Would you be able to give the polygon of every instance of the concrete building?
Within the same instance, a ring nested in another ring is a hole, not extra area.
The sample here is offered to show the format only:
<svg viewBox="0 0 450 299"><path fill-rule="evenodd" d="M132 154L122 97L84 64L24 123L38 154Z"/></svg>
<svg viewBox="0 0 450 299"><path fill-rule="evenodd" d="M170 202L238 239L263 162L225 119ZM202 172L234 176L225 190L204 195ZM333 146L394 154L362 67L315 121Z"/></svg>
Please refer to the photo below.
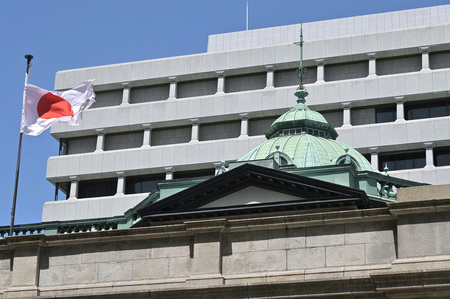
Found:
<svg viewBox="0 0 450 299"><path fill-rule="evenodd" d="M61 155L48 160L47 179L67 194L68 201L49 202L44 206L43 221L70 220L121 215L146 197L158 181L214 174L222 161L235 161L265 140L263 133L275 119L293 105L292 95L298 85L299 25L292 25L209 36L208 53L63 71L56 73L55 90L69 89L83 80L95 78L96 104L87 112L81 127L53 126L51 134L61 142ZM356 149L368 159L376 170L382 171L387 163L391 176L433 184L450 183L450 110L449 106L450 74L450 5L315 22L303 24L304 44L305 85L310 94L308 104L310 108L321 113L339 134L338 140Z"/></svg>
<svg viewBox="0 0 450 299"><path fill-rule="evenodd" d="M47 179L67 194L67 200L49 201L44 206L42 223L35 227L18 226L18 234L0 240L0 298L146 298L213 297L256 298L261 297L354 298L447 298L450 294L450 245L448 235L450 202L448 185L430 186L450 183L450 45L450 5L303 24L304 39L304 60L300 59L299 36L300 24L209 36L208 53L57 72L55 89L65 90L84 80L95 78L96 104L86 112L81 127L70 127L60 124L53 127L51 134L60 141L60 155L48 160ZM299 59L307 67L304 80L307 93L298 79Z"/></svg>

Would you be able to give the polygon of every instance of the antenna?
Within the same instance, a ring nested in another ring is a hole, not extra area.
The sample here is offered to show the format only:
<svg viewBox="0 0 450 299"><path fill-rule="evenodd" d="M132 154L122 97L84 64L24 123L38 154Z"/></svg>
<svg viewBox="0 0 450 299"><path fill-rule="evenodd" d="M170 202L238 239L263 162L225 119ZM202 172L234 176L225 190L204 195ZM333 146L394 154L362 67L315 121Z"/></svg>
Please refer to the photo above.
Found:
<svg viewBox="0 0 450 299"><path fill-rule="evenodd" d="M300 23L300 57L299 74L299 78L300 80L299 85L299 89L304 89L303 86L303 78L304 74L303 61L303 38L302 27L302 23Z"/></svg>
<svg viewBox="0 0 450 299"><path fill-rule="evenodd" d="M300 46L300 53L299 74L299 86L294 94L294 95L298 97L297 102L298 103L305 103L305 97L308 96L308 92L304 89L303 83L303 79L305 70L303 66L303 38L302 23L300 23L300 40L301 41L293 43Z"/></svg>
<svg viewBox="0 0 450 299"><path fill-rule="evenodd" d="M246 2L246 31L248 31L248 0Z"/></svg>

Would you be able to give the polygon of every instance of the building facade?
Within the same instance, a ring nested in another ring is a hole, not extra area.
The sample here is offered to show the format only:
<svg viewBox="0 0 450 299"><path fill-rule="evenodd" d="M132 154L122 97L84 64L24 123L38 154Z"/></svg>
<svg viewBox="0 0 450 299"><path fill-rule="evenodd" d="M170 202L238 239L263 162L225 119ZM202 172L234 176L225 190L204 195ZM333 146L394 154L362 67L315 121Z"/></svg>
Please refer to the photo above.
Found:
<svg viewBox="0 0 450 299"><path fill-rule="evenodd" d="M0 298L213 298L443 298L450 296L450 241L448 234L450 215L449 185L404 188L399 190L398 201L383 208L371 209L357 209L351 204L334 207L325 205L307 210L267 210L263 213L248 212L216 216L201 216L168 220L156 215L149 215L148 220L152 225L138 228L70 234L13 236L0 240ZM329 191L344 191L347 196L364 199L364 192L350 190L341 186L336 190L332 187ZM244 189L233 194L239 198L245 198ZM229 171L226 175L234 182L236 178Z"/></svg>
<svg viewBox="0 0 450 299"><path fill-rule="evenodd" d="M292 94L298 85L299 25L293 25L209 36L208 53L63 71L56 73L55 90L69 89L83 80L95 78L96 104L87 111L81 127L69 127L58 123L50 133L61 142L61 154L48 160L47 179L66 193L69 200L46 203L42 221L83 219L119 215L145 198L158 181L212 175L220 166L220 161L235 161L265 140L263 133L276 118L292 106ZM387 164L391 176L432 184L450 183L450 104L448 91L450 87L450 5L426 8L308 23L303 24L304 43L305 86L309 92L308 105L323 115L339 134L338 140L352 146L366 157L376 170L382 171Z"/></svg>
<svg viewBox="0 0 450 299"><path fill-rule="evenodd" d="M299 298L448 298L450 294L450 242L448 237L450 200L450 5L303 24L304 42L305 91L298 77L300 24L209 36L208 53L57 72L55 90L66 90L85 80L95 78L96 104L85 112L82 125L74 128L59 124L52 127L51 134L60 141L60 155L48 159L47 179L67 195L67 200L49 201L44 206L42 224L16 226L15 235L4 238L7 228L0 228L0 298Z"/></svg>

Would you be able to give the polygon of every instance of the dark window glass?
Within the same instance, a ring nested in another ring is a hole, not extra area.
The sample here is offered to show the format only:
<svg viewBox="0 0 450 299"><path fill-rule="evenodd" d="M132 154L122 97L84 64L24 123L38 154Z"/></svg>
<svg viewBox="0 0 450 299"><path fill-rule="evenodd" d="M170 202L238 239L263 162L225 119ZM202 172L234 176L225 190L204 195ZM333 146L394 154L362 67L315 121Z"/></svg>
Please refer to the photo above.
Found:
<svg viewBox="0 0 450 299"><path fill-rule="evenodd" d="M394 122L396 119L396 107L394 106L390 106L388 107L377 108L375 109L376 119L376 123Z"/></svg>
<svg viewBox="0 0 450 299"><path fill-rule="evenodd" d="M449 98L444 100L425 102L423 101L406 103L405 106L406 115L406 119L409 120L437 117L448 116L450 115L450 108L449 110L450 102Z"/></svg>
<svg viewBox="0 0 450 299"><path fill-rule="evenodd" d="M117 188L117 178L113 179L106 180L90 181L83 181L79 182L78 198L98 197L105 196L111 196L116 194Z"/></svg>
<svg viewBox="0 0 450 299"><path fill-rule="evenodd" d="M65 195L65 199L68 199L70 194L70 187L71 183L69 182L61 182L57 184L58 190L64 194ZM57 196L59 197L58 200L60 200L64 198L60 195Z"/></svg>
<svg viewBox="0 0 450 299"><path fill-rule="evenodd" d="M212 176L215 174L215 170L213 169L201 169L203 170L186 171L174 172L174 179L188 178L192 178L206 176Z"/></svg>
<svg viewBox="0 0 450 299"><path fill-rule="evenodd" d="M426 165L425 155L425 151L423 149L422 151L401 153L388 153L379 155L379 170L383 171L386 165L390 171L395 170L422 168Z"/></svg>
<svg viewBox="0 0 450 299"><path fill-rule="evenodd" d="M429 118L429 109L428 104L419 104L421 105L416 105L412 110L411 116L412 114L412 119L416 119Z"/></svg>
<svg viewBox="0 0 450 299"><path fill-rule="evenodd" d="M145 176L127 177L125 180L125 194L147 193L156 190L158 182L165 180L165 174L157 174L153 175Z"/></svg>
<svg viewBox="0 0 450 299"><path fill-rule="evenodd" d="M434 165L437 166L441 166L450 165L450 148L446 147L448 148L436 148L433 150L434 156Z"/></svg>
<svg viewBox="0 0 450 299"><path fill-rule="evenodd" d="M438 102L436 103L430 103L430 111L429 113L430 117L438 117L450 115L448 113L448 103L446 102Z"/></svg>

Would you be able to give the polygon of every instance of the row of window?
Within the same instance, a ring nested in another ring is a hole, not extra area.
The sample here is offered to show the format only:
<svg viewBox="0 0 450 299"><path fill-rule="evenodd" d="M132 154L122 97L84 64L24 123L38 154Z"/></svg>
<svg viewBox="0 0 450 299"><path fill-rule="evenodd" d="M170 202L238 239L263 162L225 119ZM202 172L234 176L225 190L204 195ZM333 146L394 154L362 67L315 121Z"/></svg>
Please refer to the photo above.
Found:
<svg viewBox="0 0 450 299"><path fill-rule="evenodd" d="M413 120L439 117L450 116L450 98L443 98L444 99L414 101L412 102L406 102L404 105L404 114L405 120ZM360 125L364 125L378 123L394 122L397 118L397 109L396 104L391 104L378 107L355 108L351 110L351 124L355 126ZM335 113L332 115L327 115L327 112L322 113L326 119L329 119L329 123L337 127L342 126L343 122L342 113Z"/></svg>
<svg viewBox="0 0 450 299"><path fill-rule="evenodd" d="M422 67L422 58L420 53L416 55L386 58L376 60L376 74L379 76L420 71ZM324 80L328 82L368 77L369 73L369 69L368 60L354 62L337 64L328 64L324 66ZM267 73L254 73L246 75L230 76L225 77L224 88L224 93L229 93L262 89L266 87ZM177 98L183 98L210 95L217 93L217 78L213 78L204 80L180 82L177 85ZM131 89L130 100L130 104L167 100L169 96L170 84L166 84L134 88ZM120 105L122 102L122 90L115 90L104 92L97 92L96 101L91 108L107 107ZM274 71L274 87L292 86L299 84L299 77L297 69ZM450 68L450 52L434 52L429 54L429 64L431 69ZM317 67L313 66L306 69L304 77L304 84L310 84L315 83L317 79Z"/></svg>
<svg viewBox="0 0 450 299"><path fill-rule="evenodd" d="M241 130L241 120L222 123L202 124L199 127L199 141L220 140L230 138L236 138L240 136ZM158 129L152 129L151 134L150 146L154 146L176 144L187 143L191 141L192 126L177 127ZM143 130L123 133L106 134L104 138L104 146L103 150L107 151L124 149L137 148L142 147L144 134ZM64 148L62 154L77 154L93 152L96 151L97 135L84 137L67 139L62 141ZM258 118L249 120L248 127L248 136L254 136L263 135L265 130L275 121L276 117L269 117L265 118Z"/></svg>
<svg viewBox="0 0 450 299"><path fill-rule="evenodd" d="M301 134L303 132L318 137L325 137L330 138L329 134L324 131L321 130L300 128L297 128L293 129L286 129L281 131L281 133L277 133L271 137L275 137L286 136Z"/></svg>
<svg viewBox="0 0 450 299"><path fill-rule="evenodd" d="M406 120L411 120L436 117L450 116L450 98L443 98L445 99L408 102L404 103L405 117ZM385 105L386 106L375 107L355 108L351 110L351 124L355 126L377 123L395 122L397 113L395 104ZM201 124L199 127L199 141L218 140L239 137L241 132L241 121L237 120L232 122ZM187 143L191 140L191 136L192 130L191 125L171 128L153 129L151 135L150 145L154 146ZM143 144L143 137L144 133L143 130L130 132L105 135L104 146L105 151L135 148L140 148ZM94 152L96 148L97 136L93 135L87 137L67 139L62 143L65 144L64 154L76 154ZM250 119L248 126L248 136L259 136L264 135L264 131L275 121L276 117L271 117ZM321 113L333 127L341 127L343 124L343 114L341 109L336 111L328 111ZM297 134L302 132L301 128L284 130L279 134L273 137ZM325 132L317 130L310 130L306 133L316 136L323 137L327 136Z"/></svg>
<svg viewBox="0 0 450 299"><path fill-rule="evenodd" d="M386 165L390 171L396 170L400 170L422 168L426 166L426 154L424 149L414 151L400 152L382 153L378 154L378 171L384 171ZM433 165L437 167L442 166L446 166L450 165L450 147L439 147L433 149ZM370 161L370 154L365 154L366 159Z"/></svg>
<svg viewBox="0 0 450 299"><path fill-rule="evenodd" d="M379 166L378 164L379 171L383 171L387 165L389 171L410 169L421 168L425 167L426 163L425 150L407 152L381 153L378 156ZM117 190L117 177L112 179L80 181L78 188L78 198L86 198L106 196L112 196L116 194ZM156 190L158 183L165 180L165 175L164 173L142 176L133 176L125 178L125 194L149 193ZM433 148L434 162L434 166L446 166L450 165L450 147ZM173 179L182 179L209 176L214 176L215 169L198 170L181 172L174 172ZM64 193L70 194L70 183L61 183L60 186ZM368 160L370 160L370 155L365 155Z"/></svg>
<svg viewBox="0 0 450 299"><path fill-rule="evenodd" d="M78 198L86 198L108 196L112 196L116 194L118 181L116 177L109 179L94 180L84 181L80 181L78 187ZM142 176L133 176L125 178L125 188L124 193L127 194L148 193L157 189L157 184L165 180L165 174L161 173L157 174ZM216 170L212 169L204 169L202 170L186 171L174 172L173 179L185 179L199 177L213 176ZM66 195L70 194L70 183L60 183L59 187Z"/></svg>

